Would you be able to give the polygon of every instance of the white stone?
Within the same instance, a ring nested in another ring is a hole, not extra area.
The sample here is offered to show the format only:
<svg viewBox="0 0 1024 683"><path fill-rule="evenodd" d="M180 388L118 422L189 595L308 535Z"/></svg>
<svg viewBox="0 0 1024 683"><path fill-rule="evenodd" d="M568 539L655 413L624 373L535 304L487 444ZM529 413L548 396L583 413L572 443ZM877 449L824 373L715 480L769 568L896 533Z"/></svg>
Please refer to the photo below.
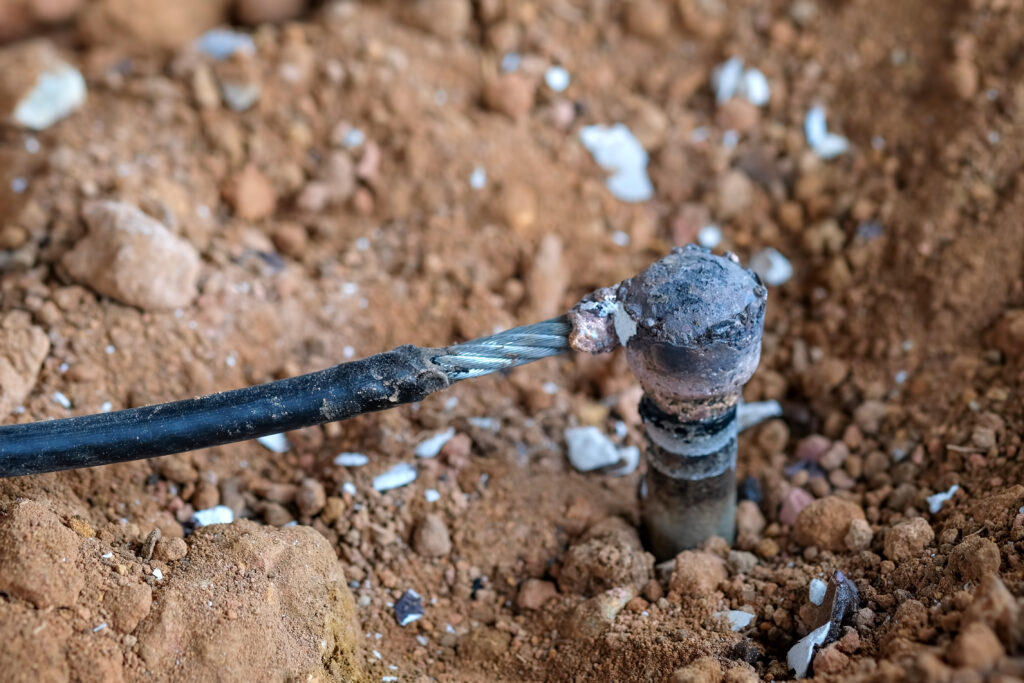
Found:
<svg viewBox="0 0 1024 683"><path fill-rule="evenodd" d="M346 452L336 455L333 461L335 465L345 467L360 467L366 465L369 461L369 457L361 453L351 452Z"/></svg>
<svg viewBox="0 0 1024 683"><path fill-rule="evenodd" d="M806 677L816 649L823 643L829 631L831 624L826 622L824 625L811 632L792 647L787 654L787 662L789 666L795 673L797 679Z"/></svg>
<svg viewBox="0 0 1024 683"><path fill-rule="evenodd" d="M487 184L487 174L485 169L481 166L476 166L470 176L469 182L471 187L478 190L483 189Z"/></svg>
<svg viewBox="0 0 1024 683"><path fill-rule="evenodd" d="M277 453L284 453L290 451L290 444L284 434L280 433L258 437L257 441L268 450Z"/></svg>
<svg viewBox="0 0 1024 683"><path fill-rule="evenodd" d="M775 400L752 402L751 403L741 402L737 408L737 426L739 431L743 431L764 421L771 418L781 416L783 412L781 404Z"/></svg>
<svg viewBox="0 0 1024 683"><path fill-rule="evenodd" d="M373 486L376 491L381 492L403 487L415 481L417 477L417 471L414 466L408 463L399 463L387 471L373 478Z"/></svg>
<svg viewBox="0 0 1024 683"><path fill-rule="evenodd" d="M953 484L947 491L937 493L927 497L927 501L929 508L930 514L937 514L941 509L944 503L952 498L959 489L960 488L958 484Z"/></svg>
<svg viewBox="0 0 1024 683"><path fill-rule="evenodd" d="M789 260L774 248L765 248L754 255L750 260L749 267L760 276L765 283L771 286L780 286L792 278L793 268Z"/></svg>
<svg viewBox="0 0 1024 683"><path fill-rule="evenodd" d="M716 100L719 104L726 102L736 95L743 73L743 59L734 56L717 67L712 73L712 86L715 92Z"/></svg>
<svg viewBox="0 0 1024 683"><path fill-rule="evenodd" d="M770 86L768 80L761 71L755 68L749 68L744 71L740 85L740 94L753 104L759 107L766 105L770 100Z"/></svg>
<svg viewBox="0 0 1024 683"><path fill-rule="evenodd" d="M214 507L194 512L191 521L197 526L201 527L216 524L231 524L234 520L234 513L231 508L223 505L219 505Z"/></svg>
<svg viewBox="0 0 1024 683"><path fill-rule="evenodd" d="M827 583L821 579L815 578L811 580L809 587L809 601L813 604L819 606L821 605L825 597L827 589Z"/></svg>
<svg viewBox="0 0 1024 683"><path fill-rule="evenodd" d="M606 180L606 186L617 199L628 202L641 202L653 197L653 186L648 178L646 170L649 158L647 153L628 127L620 122L611 126L595 125L582 127L580 131L580 140L600 166L613 174Z"/></svg>
<svg viewBox="0 0 1024 683"><path fill-rule="evenodd" d="M437 456L443 447L455 434L455 429L452 427L446 430L428 438L418 444L415 449L415 456L423 458L432 458Z"/></svg>
<svg viewBox="0 0 1024 683"><path fill-rule="evenodd" d="M737 632L742 630L747 627L753 622L755 615L745 611L739 610L727 610L729 611L715 613L715 616L729 620L731 630Z"/></svg>
<svg viewBox="0 0 1024 683"><path fill-rule="evenodd" d="M17 103L11 116L14 123L33 130L43 130L72 113L82 105L86 98L86 85L82 74L74 67L66 63L59 62L53 64L38 76L33 88Z"/></svg>
<svg viewBox="0 0 1024 683"><path fill-rule="evenodd" d="M217 28L208 31L197 39L194 44L197 50L214 59L220 61L227 59L237 53L254 55L256 51L255 43L250 35L222 28Z"/></svg>
<svg viewBox="0 0 1024 683"><path fill-rule="evenodd" d="M550 67L546 70L544 78L547 86L554 92L562 92L567 89L571 81L570 73L564 67L555 65Z"/></svg>
<svg viewBox="0 0 1024 683"><path fill-rule="evenodd" d="M834 158L848 151L849 147L849 142L845 137L829 132L827 128L825 107L815 106L810 109L805 118L804 129L806 138L813 151L821 158L826 160Z"/></svg>
<svg viewBox="0 0 1024 683"><path fill-rule="evenodd" d="M617 464L620 459L618 450L608 437L597 428L593 426L566 428L565 433L568 449L568 455L570 462L575 469L582 472L587 472Z"/></svg>
<svg viewBox="0 0 1024 683"><path fill-rule="evenodd" d="M711 224L702 227L698 233L697 240L698 244L703 247L709 249L713 249L721 243L723 236L721 229L716 225Z"/></svg>

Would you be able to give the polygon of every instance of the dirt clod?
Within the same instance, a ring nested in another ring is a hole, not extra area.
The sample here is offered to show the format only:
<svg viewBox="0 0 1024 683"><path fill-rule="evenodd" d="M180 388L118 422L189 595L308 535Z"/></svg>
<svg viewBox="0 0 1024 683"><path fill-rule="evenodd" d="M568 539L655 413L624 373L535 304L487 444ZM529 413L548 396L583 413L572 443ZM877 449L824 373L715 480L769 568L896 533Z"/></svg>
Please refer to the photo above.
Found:
<svg viewBox="0 0 1024 683"><path fill-rule="evenodd" d="M167 228L132 205L116 202L100 201L87 204L82 214L89 227L89 234L64 256L63 264L71 276L86 284L99 293L143 309L156 310L188 306L196 296L200 264L198 252L191 244L169 232Z"/></svg>
<svg viewBox="0 0 1024 683"><path fill-rule="evenodd" d="M921 518L915 518L900 523L890 528L887 532L884 539L884 553L888 559L896 561L908 559L918 556L934 539L934 533L927 521Z"/></svg>
<svg viewBox="0 0 1024 683"><path fill-rule="evenodd" d="M426 515L419 521L413 533L412 545L415 551L423 557L442 557L450 553L452 545L448 528L444 521L439 515L431 513Z"/></svg>
<svg viewBox="0 0 1024 683"><path fill-rule="evenodd" d="M794 536L798 543L809 546L815 546L821 549L838 551L846 548L846 538L854 520L865 520L864 511L854 503L832 496L810 503L798 515L794 529Z"/></svg>
<svg viewBox="0 0 1024 683"><path fill-rule="evenodd" d="M74 604L84 584L84 577L78 565L81 538L65 526L53 512L32 500L23 500L7 506L0 518L0 591L31 603L40 608L69 607Z"/></svg>
<svg viewBox="0 0 1024 683"><path fill-rule="evenodd" d="M669 585L670 590L674 591L685 598L690 597L701 597L715 590L721 582L727 578L727 572L724 560L720 557L711 553L702 551L683 551L674 559L674 567Z"/></svg>

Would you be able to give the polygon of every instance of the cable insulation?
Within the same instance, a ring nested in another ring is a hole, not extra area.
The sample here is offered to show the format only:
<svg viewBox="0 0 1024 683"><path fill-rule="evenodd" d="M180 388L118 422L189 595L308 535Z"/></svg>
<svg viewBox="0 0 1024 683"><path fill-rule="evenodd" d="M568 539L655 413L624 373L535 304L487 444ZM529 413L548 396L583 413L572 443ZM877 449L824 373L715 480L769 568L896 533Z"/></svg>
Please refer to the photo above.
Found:
<svg viewBox="0 0 1024 683"><path fill-rule="evenodd" d="M111 464L216 446L338 420L417 401L460 380L482 376L568 351L571 328L565 316L441 349L425 349L410 345L306 375L208 396L102 414L0 427L0 478Z"/></svg>

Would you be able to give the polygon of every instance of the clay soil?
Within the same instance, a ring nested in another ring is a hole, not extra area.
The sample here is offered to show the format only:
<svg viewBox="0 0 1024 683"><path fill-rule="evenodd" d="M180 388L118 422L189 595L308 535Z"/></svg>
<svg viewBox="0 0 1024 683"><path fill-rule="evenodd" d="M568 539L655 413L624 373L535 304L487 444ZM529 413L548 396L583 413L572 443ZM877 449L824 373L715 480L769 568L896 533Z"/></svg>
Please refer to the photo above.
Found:
<svg viewBox="0 0 1024 683"><path fill-rule="evenodd" d="M285 23L235 25L255 38L255 57L219 64L187 47L206 26L178 25L143 2L94 0L43 28L25 19L16 35L43 31L86 76L89 100L68 118L37 134L5 127L0 136L0 395L4 424L59 418L182 398L291 376L407 343L438 346L559 314L588 291L632 275L713 221L743 261L770 245L793 262L793 278L770 289L762 363L744 398L781 400L786 415L741 435L739 468L746 496L735 546L713 539L699 554L657 567L638 542L640 470L625 477L577 473L566 460L564 428L589 424L642 449L637 386L621 356L561 357L459 385L420 404L288 434L287 454L248 442L148 461L0 481L0 676L6 680L741 681L789 679L786 653L814 622L808 582L842 570L861 596L838 641L816 656L813 675L822 680L1012 681L1024 677L1024 452L1024 280L1024 134L1023 4L1017 0L783 1L455 0L325 3ZM64 255L88 234L82 209L97 198L135 205L195 248L201 257L198 289L173 308L129 305L70 273ZM636 205L615 200L577 133L582 125L625 122L649 152L654 198ZM715 102L710 73L734 54L766 74L772 90L767 106ZM850 152L824 161L806 143L803 118L814 104L827 107L829 129L850 138ZM259 99L244 112L225 107L215 85L232 77L260 85ZM402 461L417 466L415 483L378 494L371 479ZM192 512L221 503L242 521L192 531ZM392 606L410 588L423 597L424 618L401 627ZM416 444L452 426L457 434L434 459L415 458ZM559 94L543 83L551 64L565 65L572 83ZM718 613L744 609L754 620L737 632ZM333 464L343 451L368 455L362 468ZM935 510L927 497L960 486ZM521 57L511 75L500 64L510 51Z"/></svg>

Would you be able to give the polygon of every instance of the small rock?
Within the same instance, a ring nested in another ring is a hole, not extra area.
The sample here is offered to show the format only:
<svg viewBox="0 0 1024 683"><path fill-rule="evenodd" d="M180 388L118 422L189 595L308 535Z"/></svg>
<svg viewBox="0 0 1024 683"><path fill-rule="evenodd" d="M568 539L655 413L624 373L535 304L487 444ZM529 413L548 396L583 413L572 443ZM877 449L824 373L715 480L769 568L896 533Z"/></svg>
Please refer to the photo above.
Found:
<svg viewBox="0 0 1024 683"><path fill-rule="evenodd" d="M468 32L473 20L473 10L470 0L415 0L408 4L408 17L411 23L426 31L446 40L454 40L464 37Z"/></svg>
<svg viewBox="0 0 1024 683"><path fill-rule="evenodd" d="M737 408L737 429L742 432L772 418L780 416L784 413L781 404L775 400L752 402L741 402ZM772 420L770 424L781 424L785 430L785 439L783 446L788 439L788 430L782 420Z"/></svg>
<svg viewBox="0 0 1024 683"><path fill-rule="evenodd" d="M729 622L730 630L737 632L741 631L749 626L755 620L755 615L749 612L740 610L729 610L722 613L718 613L715 615L724 618Z"/></svg>
<svg viewBox="0 0 1024 683"><path fill-rule="evenodd" d="M231 0L180 0L154 3L147 0L95 0L85 3L78 17L78 32L85 43L91 46L113 45L126 46L136 51L175 50L188 43L206 31L227 21Z"/></svg>
<svg viewBox="0 0 1024 683"><path fill-rule="evenodd" d="M670 589L684 597L693 597L704 596L716 590L719 584L726 580L728 576L724 560L716 555L707 552L687 550L682 552L675 558L673 572L669 583Z"/></svg>
<svg viewBox="0 0 1024 683"><path fill-rule="evenodd" d="M1024 309L1013 309L1005 311L997 323L992 335L992 343L998 349L1009 359L1015 359L1024 354Z"/></svg>
<svg viewBox="0 0 1024 683"><path fill-rule="evenodd" d="M443 447L451 438L455 436L455 429L453 427L432 436L424 440L417 445L414 452L417 457L426 458L432 458L438 455Z"/></svg>
<svg viewBox="0 0 1024 683"><path fill-rule="evenodd" d="M525 118L530 112L534 105L536 87L532 80L520 73L514 72L499 75L491 79L485 84L483 98L486 105L492 110L505 115L514 120Z"/></svg>
<svg viewBox="0 0 1024 683"><path fill-rule="evenodd" d="M285 453L289 451L291 446L287 438L284 434L278 433L263 436L256 439L258 443L268 450L274 453Z"/></svg>
<svg viewBox="0 0 1024 683"><path fill-rule="evenodd" d="M0 116L10 124L34 130L42 130L71 114L84 103L86 96L86 85L82 74L75 68L63 60L53 43L43 40L35 40L18 44L0 50Z"/></svg>
<svg viewBox="0 0 1024 683"><path fill-rule="evenodd" d="M570 86L571 78L569 71L563 67L558 65L550 66L545 72L544 77L546 86L554 92L563 92Z"/></svg>
<svg viewBox="0 0 1024 683"><path fill-rule="evenodd" d="M205 510L196 510L191 519L192 524L198 527L202 527L217 524L231 524L234 520L234 513L232 509L225 505L220 505L213 508Z"/></svg>
<svg viewBox="0 0 1024 683"><path fill-rule="evenodd" d="M649 39L658 39L664 37L671 28L672 23L671 4L660 0L633 0L625 4L625 22L627 30L638 37Z"/></svg>
<svg viewBox="0 0 1024 683"><path fill-rule="evenodd" d="M344 453L340 453L333 459L333 463L338 466L349 467L360 467L364 466L369 462L369 458L364 453L345 452Z"/></svg>
<svg viewBox="0 0 1024 683"><path fill-rule="evenodd" d="M271 502L267 502L263 504L262 513L263 519L266 524L277 527L282 527L294 521L294 518L289 510L279 503Z"/></svg>
<svg viewBox="0 0 1024 683"><path fill-rule="evenodd" d="M865 550L869 548L873 539L873 532L870 525L866 520L854 519L851 522L843 542L848 550L855 551Z"/></svg>
<svg viewBox="0 0 1024 683"><path fill-rule="evenodd" d="M854 503L832 496L811 502L800 512L794 526L794 537L797 542L806 546L815 546L823 550L840 551L845 549L845 538L854 519L865 520L864 511Z"/></svg>
<svg viewBox="0 0 1024 683"><path fill-rule="evenodd" d="M620 122L612 126L595 125L581 127L579 134L581 143L592 155L597 164L613 174L606 180L606 186L613 196L622 201L629 202L641 202L652 198L654 189L646 171L649 160L649 155L629 128Z"/></svg>
<svg viewBox="0 0 1024 683"><path fill-rule="evenodd" d="M934 539L934 533L929 523L922 518L917 517L900 523L890 528L886 534L884 541L884 553L887 558L894 561L909 559L920 555L924 550Z"/></svg>
<svg viewBox="0 0 1024 683"><path fill-rule="evenodd" d="M958 666L969 667L978 671L989 671L1005 654L1004 648L991 628L980 622L976 622L966 625L953 641L946 653L951 663Z"/></svg>
<svg viewBox="0 0 1024 683"><path fill-rule="evenodd" d="M883 402L875 400L869 400L864 402L855 409L853 417L856 425L864 434L877 434L881 426L882 422L888 411L887 407Z"/></svg>
<svg viewBox="0 0 1024 683"><path fill-rule="evenodd" d="M235 0L235 16L241 23L252 25L263 23L282 23L297 18L303 14L307 7L307 0Z"/></svg>
<svg viewBox="0 0 1024 683"><path fill-rule="evenodd" d="M721 683L723 679L722 668L716 659L709 656L699 658L687 665L674 671L668 683Z"/></svg>
<svg viewBox="0 0 1024 683"><path fill-rule="evenodd" d="M816 434L803 438L797 446L796 453L796 458L801 461L819 463L824 455L832 445L832 441L826 437Z"/></svg>
<svg viewBox="0 0 1024 683"><path fill-rule="evenodd" d="M160 561L170 563L180 560L186 556L188 552L188 547L186 542L181 537L162 537L157 543L154 550L154 557Z"/></svg>
<svg viewBox="0 0 1024 683"><path fill-rule="evenodd" d="M728 554L727 561L730 568L737 573L747 573L759 564L757 556L750 552L738 550L730 550Z"/></svg>
<svg viewBox="0 0 1024 683"><path fill-rule="evenodd" d="M947 491L941 492L928 496L926 500L931 514L937 514L941 509L944 503L952 499L955 494L960 488L958 484L953 484Z"/></svg>
<svg viewBox="0 0 1024 683"><path fill-rule="evenodd" d="M326 499L324 507L321 513L320 518L323 522L329 525L333 524L342 517L346 508L345 502L341 497L331 496Z"/></svg>
<svg viewBox="0 0 1024 683"><path fill-rule="evenodd" d="M302 258L307 251L309 242L307 231L301 224L288 222L275 228L271 238L278 251L286 256L298 259Z"/></svg>
<svg viewBox="0 0 1024 683"><path fill-rule="evenodd" d="M216 484L207 480L201 480L197 483L195 491L191 498L191 503L195 509L206 509L214 507L218 505L220 501L220 493Z"/></svg>
<svg viewBox="0 0 1024 683"><path fill-rule="evenodd" d="M262 94L261 76L259 66L254 56L241 52L236 52L229 59L214 64L214 69L220 88L221 96L225 104L232 110L236 112L244 112L253 107L259 100Z"/></svg>
<svg viewBox="0 0 1024 683"><path fill-rule="evenodd" d="M30 324L27 315L9 314L0 321L0 419L5 418L26 400L34 387L42 364L50 349L49 338L41 328Z"/></svg>
<svg viewBox="0 0 1024 683"><path fill-rule="evenodd" d="M833 472L841 468L850 454L849 449L844 442L839 441L831 444L821 457L819 463L823 469L829 472Z"/></svg>
<svg viewBox="0 0 1024 683"><path fill-rule="evenodd" d="M993 574L998 573L1001 562L1000 548L992 540L973 535L967 537L957 545L950 554L946 567L957 576L966 581L977 583L987 574Z"/></svg>
<svg viewBox="0 0 1024 683"><path fill-rule="evenodd" d="M817 578L811 580L809 587L809 601L816 606L820 606L824 600L828 586L825 581Z"/></svg>
<svg viewBox="0 0 1024 683"><path fill-rule="evenodd" d="M394 605L394 612L396 620L400 626L404 627L422 618L424 614L422 599L417 592L410 589L405 591L399 599Z"/></svg>
<svg viewBox="0 0 1024 683"><path fill-rule="evenodd" d="M810 109L805 118L804 130L808 143L814 152L821 158L826 160L834 158L848 151L850 142L844 137L827 131L826 114L824 107L816 106Z"/></svg>
<svg viewBox="0 0 1024 683"><path fill-rule="evenodd" d="M311 478L305 478L301 482L295 495L295 502L300 514L306 517L313 517L323 509L326 502L326 492L324 486L318 480Z"/></svg>
<svg viewBox="0 0 1024 683"><path fill-rule="evenodd" d="M813 668L815 675L823 674L823 675L840 673L849 663L849 657L841 652L835 644L820 649L813 659Z"/></svg>
<svg viewBox="0 0 1024 683"><path fill-rule="evenodd" d="M222 28L216 28L202 34L194 43L194 47L201 53L218 61L229 59L237 53L242 53L255 56L256 50L255 42L249 34Z"/></svg>
<svg viewBox="0 0 1024 683"><path fill-rule="evenodd" d="M727 220L741 213L749 207L753 199L754 193L754 185L745 173L735 168L725 173L719 183L717 197L717 213L720 218ZM750 267L754 268L752 260Z"/></svg>
<svg viewBox="0 0 1024 683"><path fill-rule="evenodd" d="M451 540L447 526L442 518L438 514L428 513L421 520L413 532L412 543L413 549L420 555L426 557L442 557L448 555L451 550Z"/></svg>
<svg viewBox="0 0 1024 683"><path fill-rule="evenodd" d="M417 469L410 464L406 463L399 463L387 471L373 478L373 486L376 491L382 492L405 486L416 480L417 476Z"/></svg>
<svg viewBox="0 0 1024 683"><path fill-rule="evenodd" d="M196 296L200 265L199 253L192 245L168 231L163 225L130 204L107 201L95 201L86 205L82 211L90 232L64 255L62 263L72 277L86 284L99 293L144 310L170 309L188 306Z"/></svg>
<svg viewBox="0 0 1024 683"><path fill-rule="evenodd" d="M978 70L974 63L968 59L958 59L949 66L947 76L954 91L960 98L968 101L974 98L977 93L980 79Z"/></svg>
<svg viewBox="0 0 1024 683"><path fill-rule="evenodd" d="M223 194L226 200L232 207L236 215L247 221L256 221L267 217L273 214L276 208L277 197L274 188L264 175L252 164L248 164L240 171L231 177L223 189Z"/></svg>
<svg viewBox="0 0 1024 683"><path fill-rule="evenodd" d="M760 121L761 113L756 105L744 99L732 99L719 106L715 116L715 122L723 130L744 133L755 129Z"/></svg>
<svg viewBox="0 0 1024 683"><path fill-rule="evenodd" d="M618 517L610 517L593 524L579 541L567 551L557 580L562 592L593 595L613 587L627 586L637 590L652 577L654 557L644 551L636 529Z"/></svg>
<svg viewBox="0 0 1024 683"><path fill-rule="evenodd" d="M793 277L793 268L789 260L774 248L766 248L756 253L749 262L749 267L757 273L765 283L771 286L780 286Z"/></svg>
<svg viewBox="0 0 1024 683"><path fill-rule="evenodd" d="M791 526L795 525L799 515L802 510L815 500L813 496L802 488L796 487L792 487L787 493L784 498L779 514L779 520L784 524Z"/></svg>
<svg viewBox="0 0 1024 683"><path fill-rule="evenodd" d="M527 579L520 587L517 595L516 602L517 608L521 610L535 610L539 609L549 600L557 595L557 588L553 582L536 579Z"/></svg>
<svg viewBox="0 0 1024 683"><path fill-rule="evenodd" d="M581 602L570 614L565 627L565 635L586 641L600 636L610 628L618 614L636 594L631 587L617 587L604 592L594 597Z"/></svg>
<svg viewBox="0 0 1024 683"><path fill-rule="evenodd" d="M794 671L795 678L799 679L807 676L812 662L815 650L825 642L829 629L829 624L827 623L813 630L795 644L787 653L787 663L790 669Z"/></svg>
<svg viewBox="0 0 1024 683"><path fill-rule="evenodd" d="M752 548L760 539L766 525L766 521L757 503L751 500L743 500L737 505L736 514L737 546L746 549Z"/></svg>
<svg viewBox="0 0 1024 683"><path fill-rule="evenodd" d="M619 450L609 438L596 426L566 428L564 433L567 443L568 457L573 467L579 472L588 472L617 464L620 460Z"/></svg>

